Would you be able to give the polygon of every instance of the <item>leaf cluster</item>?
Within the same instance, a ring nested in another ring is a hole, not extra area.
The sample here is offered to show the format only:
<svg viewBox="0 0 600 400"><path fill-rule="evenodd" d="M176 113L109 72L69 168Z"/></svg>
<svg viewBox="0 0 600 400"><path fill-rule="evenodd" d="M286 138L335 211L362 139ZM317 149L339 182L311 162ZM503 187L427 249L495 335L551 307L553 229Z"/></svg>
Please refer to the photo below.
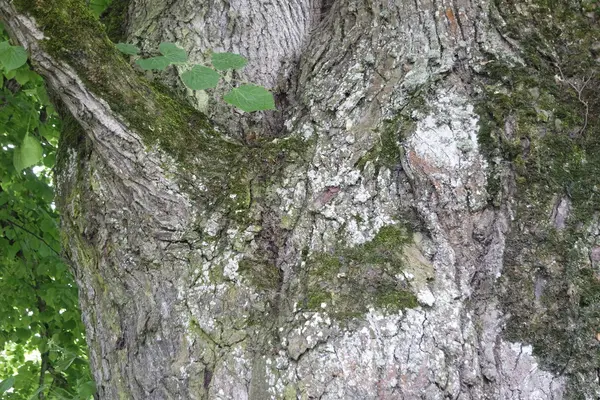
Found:
<svg viewBox="0 0 600 400"><path fill-rule="evenodd" d="M210 54L210 65L192 64L188 63L188 56L184 49L180 48L172 43L164 42L159 44L159 51L161 55L148 58L138 58L139 48L131 44L121 43L116 44L117 49L123 53L137 58L135 62L142 70L155 70L162 71L171 65L180 65L188 68L179 75L185 86L192 90L204 90L216 88L226 72L232 70L239 70L247 66L248 60L241 55L227 52ZM242 83L236 87L231 87L230 91L222 97L224 101L246 112L251 112L275 109L274 99L272 94L264 87L250 83Z"/></svg>

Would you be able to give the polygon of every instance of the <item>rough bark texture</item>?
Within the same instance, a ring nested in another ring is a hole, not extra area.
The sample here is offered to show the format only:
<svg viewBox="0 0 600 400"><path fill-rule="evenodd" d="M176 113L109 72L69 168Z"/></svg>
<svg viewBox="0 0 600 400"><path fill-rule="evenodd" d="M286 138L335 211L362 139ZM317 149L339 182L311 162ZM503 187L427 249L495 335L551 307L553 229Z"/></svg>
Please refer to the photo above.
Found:
<svg viewBox="0 0 600 400"><path fill-rule="evenodd" d="M549 120L564 137L582 136L594 122L580 108L596 103L583 88L574 99L555 99L551 107L541 101L551 91L579 85L582 71L566 71L561 44L543 41L533 46L543 56L554 50L554 60L535 63L526 46L527 33L543 35L534 22L549 8L541 2L516 4L481 0L360 1L356 0L230 1L154 0L114 1L113 8L123 11L116 31L149 53L162 41L176 42L200 62L206 49L235 51L251 58L241 76L265 85L278 94L279 111L249 116L230 109L205 93L185 94L172 71L152 78L174 87L171 100L129 68L104 39L88 48L87 38L56 44L49 7L77 21L86 13L73 1L38 1L34 6L0 0L0 15L19 41L31 50L32 61L64 105L67 122L57 172L58 204L63 215L64 249L74 263L98 393L101 399L271 399L534 399L597 398L600 392L597 374L598 285L595 277L572 281L562 278L572 264L577 276L598 273L597 218L586 220L563 234L576 207L574 197L547 183L519 185L528 175L516 161L545 163L544 142L535 142ZM562 127L557 104L571 104L575 131ZM531 76L518 80L531 67L549 80L560 70L555 86L542 86ZM574 3L575 16L595 26L595 15L586 15L582 4ZM551 233L563 247L550 250L542 244ZM583 257L567 259L563 252L571 243ZM524 35L510 34L517 24L529 24ZM79 26L104 37L92 21ZM191 104L211 117L211 123L185 105ZM536 104L532 117L526 112L527 102Z"/></svg>

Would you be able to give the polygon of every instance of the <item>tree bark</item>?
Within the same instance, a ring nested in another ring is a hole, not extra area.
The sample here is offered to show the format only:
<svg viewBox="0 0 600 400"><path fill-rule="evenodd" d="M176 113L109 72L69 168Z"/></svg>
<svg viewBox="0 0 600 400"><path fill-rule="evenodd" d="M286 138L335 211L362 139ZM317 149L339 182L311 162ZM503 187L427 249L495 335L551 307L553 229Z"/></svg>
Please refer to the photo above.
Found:
<svg viewBox="0 0 600 400"><path fill-rule="evenodd" d="M574 206L568 195L547 196L534 205L540 214L526 214L529 189L519 186L517 166L501 151L508 142L528 161L523 137L524 118L515 107L496 124L496 143L482 142L483 127L489 128L494 96L503 91L515 97L536 87L500 87L513 77L511 68L537 68L544 76L562 62L557 58L535 66L524 49L526 37L511 33L510 27L529 20L528 32L542 32L534 22L541 2L518 3L480 0L425 0L403 1L316 0L268 1L113 0L115 9L126 10L119 21L122 38L150 53L163 41L174 42L188 51L192 62L202 62L208 49L240 53L251 60L239 77L267 86L277 95L278 111L247 115L221 103L222 87L213 94L186 92L173 71L147 78L132 69L85 10L81 0L39 0L35 2L0 0L0 15L18 41L30 50L32 61L64 109L65 126L56 173L65 252L73 262L87 334L91 363L100 399L445 399L526 399L597 398L599 392L597 355L582 368L584 355L599 351L592 327L598 322L598 310L578 311L584 291L574 284L565 300L571 308L551 314L554 293L566 293L557 271L540 275L538 265L563 265L562 253L535 253L539 232L562 232ZM584 256L595 249L591 233L578 243ZM594 229L596 222L587 222L568 234L575 238ZM543 335L524 329L529 314L535 327L557 330ZM576 82L581 71L565 71L562 81ZM557 337L556 351L538 350ZM538 128L547 122L535 118L529 126ZM589 94L582 89L579 98L590 103ZM584 19L596 20L574 5ZM493 67L505 67L504 73L491 73ZM564 48L554 45L559 58Z"/></svg>

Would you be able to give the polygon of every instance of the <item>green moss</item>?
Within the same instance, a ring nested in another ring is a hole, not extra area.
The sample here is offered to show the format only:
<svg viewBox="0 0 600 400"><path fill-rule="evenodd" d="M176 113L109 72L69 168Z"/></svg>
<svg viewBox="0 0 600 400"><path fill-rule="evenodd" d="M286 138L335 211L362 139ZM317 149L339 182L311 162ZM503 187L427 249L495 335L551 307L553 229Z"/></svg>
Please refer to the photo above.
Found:
<svg viewBox="0 0 600 400"><path fill-rule="evenodd" d="M417 306L416 298L407 287L398 281L396 275L402 272L404 260L403 247L410 242L412 236L406 228L394 225L382 227L373 240L356 247L338 249L332 253L320 253L312 255L306 262L305 295L304 308L312 310L323 310L322 305L325 304L325 310L340 319L358 317L366 312L369 306L373 306L390 311L394 311Z"/></svg>
<svg viewBox="0 0 600 400"><path fill-rule="evenodd" d="M580 294L579 301L580 307L584 308L593 307L600 304L600 274L594 271L590 268L586 268L578 271L577 280Z"/></svg>
<svg viewBox="0 0 600 400"><path fill-rule="evenodd" d="M358 160L355 167L362 171L368 162L372 162L378 170L382 167L393 169L400 165L401 160L404 154L404 150L401 144L402 140L410 135L415 129L415 124L409 115L407 109L399 114L394 118L389 120L385 120L380 128L375 130L375 135L378 139L371 149Z"/></svg>
<svg viewBox="0 0 600 400"><path fill-rule="evenodd" d="M327 304L331 304L333 300L334 292L327 292L323 290L309 290L307 297L306 306L308 309L315 310L320 310L323 303Z"/></svg>
<svg viewBox="0 0 600 400"><path fill-rule="evenodd" d="M392 118L383 120L382 124L375 129L373 136L377 138L373 146L356 162L355 167L362 171L368 163L374 163L377 172L383 167L392 170L398 168L404 155L404 149L402 145L402 141L411 136L416 130L416 121L418 118L414 115L426 115L429 111L429 107L426 103L425 99L430 96L435 87L435 81L423 85L411 94L411 98L406 106Z"/></svg>
<svg viewBox="0 0 600 400"><path fill-rule="evenodd" d="M280 227L285 230L290 230L292 229L295 222L295 221L291 216L287 215L283 215L280 222Z"/></svg>
<svg viewBox="0 0 600 400"><path fill-rule="evenodd" d="M389 168L392 168L399 165L401 157L403 156L403 149L400 144L400 141L414 131L414 121L403 115L398 115L395 119L384 121L383 129L382 129L380 137L379 162L383 165Z"/></svg>
<svg viewBox="0 0 600 400"><path fill-rule="evenodd" d="M502 303L506 314L511 315L506 328L506 335L509 340L533 344L534 352L544 368L569 377L569 392L566 398L581 398L589 385L580 381L589 372L600 368L596 336L600 325L599 280L590 265L589 250L595 245L586 229L600 211L600 204L597 200L600 178L600 104L597 94L600 82L591 44L600 42L600 31L597 20L586 15L577 3L538 0L528 3L519 3L519 10L511 1L497 0L497 7L506 23L502 33L518 40L523 46L524 66L516 66L500 60L489 62L480 77L482 98L477 110L480 116L480 147L488 157L492 172L488 190L492 204L497 205L507 196L500 175L507 163L511 164L516 184L516 214L514 226L508 239L502 281ZM552 219L553 211L561 199L567 199L571 207L565 227L557 230ZM588 79L580 94L572 86L580 87ZM588 102L588 111L581 100Z"/></svg>
<svg viewBox="0 0 600 400"><path fill-rule="evenodd" d="M492 170L488 191L494 203L501 195L501 187L497 170L500 162L510 161L514 164L520 191L530 197L533 204L546 204L555 193L564 192L576 201L575 213L578 220L587 220L595 208L593 200L600 162L599 152L600 144L597 135L585 135L578 133L584 122L585 117L576 94L557 84L548 72L523 67L519 68L506 66L502 69L497 65L487 72L488 81L503 82L484 86L485 100L476 108L481 118L479 142L490 163ZM588 115L588 130L598 126L596 116Z"/></svg>
<svg viewBox="0 0 600 400"><path fill-rule="evenodd" d="M54 99L54 103L57 104L57 110L61 119L61 131L54 170L55 176L62 174L63 168L67 168L66 162L68 162L71 152L74 151L78 158L77 162L85 160L88 157L91 150L91 143L85 134L83 129L78 122L58 100ZM56 201L61 202L60 197Z"/></svg>
<svg viewBox="0 0 600 400"><path fill-rule="evenodd" d="M382 288L375 293L375 305L380 308L395 312L407 308L416 308L418 305L415 295L408 291L404 290L398 290L392 286L388 288Z"/></svg>

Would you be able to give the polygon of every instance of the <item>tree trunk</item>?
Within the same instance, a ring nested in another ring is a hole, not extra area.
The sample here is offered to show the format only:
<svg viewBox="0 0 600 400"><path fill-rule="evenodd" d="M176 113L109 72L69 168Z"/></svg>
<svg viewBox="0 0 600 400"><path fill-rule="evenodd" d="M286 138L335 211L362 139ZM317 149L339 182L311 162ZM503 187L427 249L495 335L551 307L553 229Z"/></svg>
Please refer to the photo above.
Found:
<svg viewBox="0 0 600 400"><path fill-rule="evenodd" d="M593 197L598 179L596 99L598 35L595 3L497 0L280 0L266 1L116 0L104 16L112 40L137 44L149 55L165 40L186 48L193 62L203 62L206 50L237 52L251 61L239 76L272 89L278 102L278 111L244 115L221 102L221 88L210 94L186 92L174 71L143 77L119 54L80 0L0 0L0 16L17 40L30 50L32 64L45 77L63 112L65 125L56 172L57 205L61 212L64 250L73 262L87 334L91 363L100 399L531 399L596 398L600 395L598 338L600 304L598 221Z"/></svg>

